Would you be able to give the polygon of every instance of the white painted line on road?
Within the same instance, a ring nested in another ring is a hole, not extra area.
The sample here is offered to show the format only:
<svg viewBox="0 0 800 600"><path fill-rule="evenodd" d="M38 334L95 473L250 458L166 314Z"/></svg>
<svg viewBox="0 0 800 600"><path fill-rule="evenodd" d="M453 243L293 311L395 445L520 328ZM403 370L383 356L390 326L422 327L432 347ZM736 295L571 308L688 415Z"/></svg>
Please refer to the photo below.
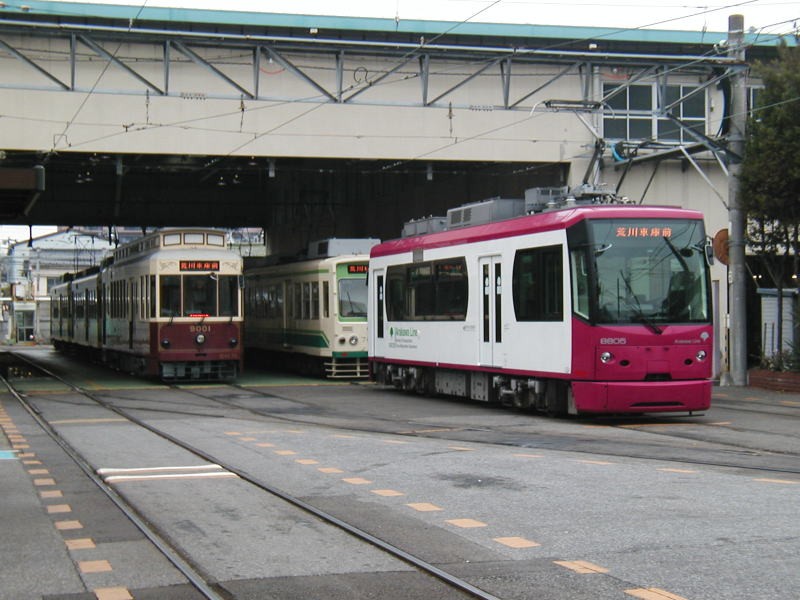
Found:
<svg viewBox="0 0 800 600"><path fill-rule="evenodd" d="M186 473L161 474L143 475L123 475L111 476L104 479L106 483L118 483L132 481L179 479L225 478L238 478L238 474L227 472Z"/></svg>
<svg viewBox="0 0 800 600"><path fill-rule="evenodd" d="M127 473L160 472L169 471L190 471L215 470L221 470L224 468L217 464L205 464L207 465L184 466L145 467L135 468L100 468L95 472L100 475L109 475Z"/></svg>

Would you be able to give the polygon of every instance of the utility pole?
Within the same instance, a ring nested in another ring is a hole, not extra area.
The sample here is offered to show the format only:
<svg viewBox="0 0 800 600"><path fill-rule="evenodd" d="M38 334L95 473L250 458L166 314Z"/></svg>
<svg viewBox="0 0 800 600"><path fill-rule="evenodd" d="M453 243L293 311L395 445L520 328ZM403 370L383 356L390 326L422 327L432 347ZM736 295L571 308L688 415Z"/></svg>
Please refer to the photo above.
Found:
<svg viewBox="0 0 800 600"><path fill-rule="evenodd" d="M744 16L732 14L729 18L728 41L728 56L735 59L738 64L732 66L731 87L730 127L728 140L731 153L728 167L729 242L729 348L731 384L735 386L744 386L748 384L747 369L747 338L745 239L745 226L746 216L742 208L740 189L741 158L744 152L747 109L746 70L742 65L745 60L744 37Z"/></svg>

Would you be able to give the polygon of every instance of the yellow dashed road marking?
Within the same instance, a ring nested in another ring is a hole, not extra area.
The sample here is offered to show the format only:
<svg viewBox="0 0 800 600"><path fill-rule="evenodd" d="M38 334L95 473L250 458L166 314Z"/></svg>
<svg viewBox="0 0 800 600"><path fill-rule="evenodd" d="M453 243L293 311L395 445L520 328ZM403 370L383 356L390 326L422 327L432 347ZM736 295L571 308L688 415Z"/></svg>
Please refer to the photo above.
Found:
<svg viewBox="0 0 800 600"><path fill-rule="evenodd" d="M47 491L41 491L39 496L43 499L52 498L59 498L63 497L63 493L59 490L49 490Z"/></svg>
<svg viewBox="0 0 800 600"><path fill-rule="evenodd" d="M257 438L253 437L241 437L239 441L252 442L257 440Z"/></svg>
<svg viewBox="0 0 800 600"><path fill-rule="evenodd" d="M631 596L645 600L688 600L685 598L658 588L639 588L635 589L625 590L625 593Z"/></svg>
<svg viewBox="0 0 800 600"><path fill-rule="evenodd" d="M97 560L93 561L79 561L78 564L81 573L99 573L112 571L111 564L106 560Z"/></svg>
<svg viewBox="0 0 800 600"><path fill-rule="evenodd" d="M515 457L524 458L543 458L543 455L537 454L527 454L521 453L520 454L516 454L512 455Z"/></svg>
<svg viewBox="0 0 800 600"><path fill-rule="evenodd" d="M462 528L471 528L486 527L488 524L472 519L464 518L466 519L458 519L446 520L446 522L457 527Z"/></svg>
<svg viewBox="0 0 800 600"><path fill-rule="evenodd" d="M439 511L443 510L442 508L430 503L410 503L406 505L411 508L420 512L424 512Z"/></svg>
<svg viewBox="0 0 800 600"><path fill-rule="evenodd" d="M275 444L266 442L263 442L259 443L254 444L258 447L270 448L275 446Z"/></svg>
<svg viewBox="0 0 800 600"><path fill-rule="evenodd" d="M41 478L37 479L33 479L33 484L36 486L44 486L55 485L55 480L51 478Z"/></svg>
<svg viewBox="0 0 800 600"><path fill-rule="evenodd" d="M372 493L380 496L389 497L393 497L406 495L403 493L398 491L387 489L381 489L379 490L371 490Z"/></svg>
<svg viewBox="0 0 800 600"><path fill-rule="evenodd" d="M50 470L46 469L31 469L27 471L29 472L28 473L32 475L48 475Z"/></svg>
<svg viewBox="0 0 800 600"><path fill-rule="evenodd" d="M273 452L278 455L286 456L290 455L294 455L298 454L294 451L288 450L277 450Z"/></svg>
<svg viewBox="0 0 800 600"><path fill-rule="evenodd" d="M494 542L495 541L508 547L519 549L525 548L536 547L540 546L540 544L530 540L520 537L501 537L499 538L494 538Z"/></svg>
<svg viewBox="0 0 800 600"><path fill-rule="evenodd" d="M554 563L581 574L604 573L610 572L605 568L586 561L582 561L554 561Z"/></svg>
<svg viewBox="0 0 800 600"><path fill-rule="evenodd" d="M99 588L92 590L98 600L133 600L133 597L127 589L122 587L117 587L113 588Z"/></svg>
<svg viewBox="0 0 800 600"><path fill-rule="evenodd" d="M343 434L336 434L332 436L333 438L344 439L353 439L356 437L355 436Z"/></svg>
<svg viewBox="0 0 800 600"><path fill-rule="evenodd" d="M55 522L55 526L57 530L67 530L82 529L83 525L79 521L75 520L69 521L61 521Z"/></svg>
<svg viewBox="0 0 800 600"><path fill-rule="evenodd" d="M614 464L614 463L606 461L594 460L590 460L580 459L576 461L584 464L601 465L609 465Z"/></svg>
<svg viewBox="0 0 800 600"><path fill-rule="evenodd" d="M318 469L319 471L323 473L334 474L339 474L345 472L342 470L337 468L331 467L323 467Z"/></svg>
<svg viewBox="0 0 800 600"><path fill-rule="evenodd" d="M363 478L357 477L352 478L345 478L341 481L354 485L363 485L368 484L373 482Z"/></svg>
<svg viewBox="0 0 800 600"><path fill-rule="evenodd" d="M449 449L459 451L471 451L475 450L473 448L457 446L448 446Z"/></svg>
<svg viewBox="0 0 800 600"><path fill-rule="evenodd" d="M296 462L303 465L312 465L319 464L319 461L312 459L298 459L294 462Z"/></svg>
<svg viewBox="0 0 800 600"><path fill-rule="evenodd" d="M800 402L792 401L780 401L780 404L786 406L795 407L800 406Z"/></svg>
<svg viewBox="0 0 800 600"><path fill-rule="evenodd" d="M756 478L755 481L763 482L767 483L786 484L794 485L796 484L800 484L800 481L796 480L772 479L774 478Z"/></svg>
<svg viewBox="0 0 800 600"><path fill-rule="evenodd" d="M243 434L241 432L233 431L227 431L229 432L225 432L224 431L225 435L234 436L238 436Z"/></svg>
<svg viewBox="0 0 800 600"><path fill-rule="evenodd" d="M72 512L70 505L66 504L60 504L58 505L49 505L45 508L48 514L53 514L68 513Z"/></svg>
<svg viewBox="0 0 800 600"><path fill-rule="evenodd" d="M69 550L73 550L94 549L96 546L91 538L78 538L74 539L65 540L66 545Z"/></svg>
<svg viewBox="0 0 800 600"><path fill-rule="evenodd" d="M410 442L398 440L383 440L382 439L383 443L390 444L402 445L403 444L407 444Z"/></svg>
<svg viewBox="0 0 800 600"><path fill-rule="evenodd" d="M696 472L698 471L689 469L671 468L658 468L657 470L659 471L675 473L684 473L689 474L698 473Z"/></svg>

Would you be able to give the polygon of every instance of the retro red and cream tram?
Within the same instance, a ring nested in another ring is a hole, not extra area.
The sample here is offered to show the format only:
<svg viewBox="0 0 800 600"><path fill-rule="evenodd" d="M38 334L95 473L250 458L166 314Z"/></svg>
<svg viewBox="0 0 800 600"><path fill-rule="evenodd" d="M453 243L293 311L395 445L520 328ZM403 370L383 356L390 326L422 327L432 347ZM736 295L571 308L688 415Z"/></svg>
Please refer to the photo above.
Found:
<svg viewBox="0 0 800 600"><path fill-rule="evenodd" d="M242 260L239 255L227 249L225 231L194 229L161 230L119 247L102 265L73 275L66 274L61 283L51 288L51 339L55 349L79 351L102 363L129 372L171 380L225 380L237 377L242 368Z"/></svg>
<svg viewBox="0 0 800 600"><path fill-rule="evenodd" d="M372 248L370 259L369 354L372 376L379 382L426 394L445 394L563 414L699 412L709 408L712 388L712 336L709 255L701 212L676 208L630 205L585 205L385 242Z"/></svg>

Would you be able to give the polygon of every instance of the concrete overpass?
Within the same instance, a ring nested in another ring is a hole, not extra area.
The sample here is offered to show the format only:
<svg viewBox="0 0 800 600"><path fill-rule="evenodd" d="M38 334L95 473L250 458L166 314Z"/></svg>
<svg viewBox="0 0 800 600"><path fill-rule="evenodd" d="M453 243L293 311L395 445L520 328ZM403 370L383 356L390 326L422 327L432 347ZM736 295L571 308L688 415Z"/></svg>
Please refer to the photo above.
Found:
<svg viewBox="0 0 800 600"><path fill-rule="evenodd" d="M288 250L324 236L395 238L406 220L445 212L449 207L494 196L521 197L527 188L604 182L639 200L707 208L713 221L724 223L727 78L745 67L718 45L725 33L478 24L307 16L29 1L0 7L0 145L0 219L3 223L154 226L203 224L231 227L264 227L273 249ZM752 38L747 59L772 56L777 40ZM612 157L611 137L618 153Z"/></svg>

